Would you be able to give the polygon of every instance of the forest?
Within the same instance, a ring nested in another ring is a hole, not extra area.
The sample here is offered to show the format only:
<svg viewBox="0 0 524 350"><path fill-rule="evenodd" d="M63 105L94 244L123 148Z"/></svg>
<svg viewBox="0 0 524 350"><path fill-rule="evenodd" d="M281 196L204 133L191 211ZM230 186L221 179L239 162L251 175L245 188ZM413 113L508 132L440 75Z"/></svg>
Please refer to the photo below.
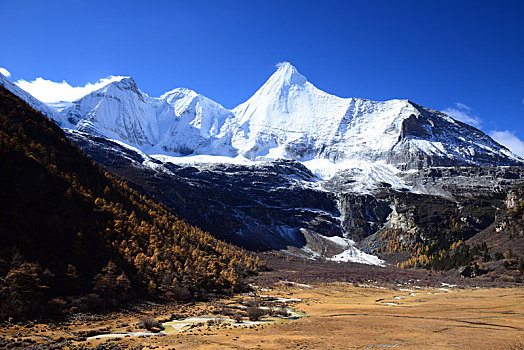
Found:
<svg viewBox="0 0 524 350"><path fill-rule="evenodd" d="M245 289L244 278L263 268L263 263L246 251L220 241L180 219L166 208L129 187L126 183L104 171L67 140L61 129L55 123L0 86L0 240L0 319L53 318L76 312L110 310L131 301L147 298L165 298L177 300L204 298L214 293L229 293Z"/></svg>

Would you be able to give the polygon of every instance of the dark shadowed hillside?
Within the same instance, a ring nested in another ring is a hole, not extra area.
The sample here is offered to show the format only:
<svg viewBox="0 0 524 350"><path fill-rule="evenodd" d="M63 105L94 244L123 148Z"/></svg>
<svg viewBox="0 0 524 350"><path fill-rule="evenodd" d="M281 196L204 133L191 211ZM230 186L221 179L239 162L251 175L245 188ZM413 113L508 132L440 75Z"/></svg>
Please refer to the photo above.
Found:
<svg viewBox="0 0 524 350"><path fill-rule="evenodd" d="M4 88L0 86L0 240L0 257L1 317L20 317L100 308L114 306L127 299L139 296L168 296L178 298L189 298L202 295L206 291L238 290L245 275L258 269L259 262L243 251L222 242L177 218L160 205L146 198L103 171L67 140L60 128Z"/></svg>

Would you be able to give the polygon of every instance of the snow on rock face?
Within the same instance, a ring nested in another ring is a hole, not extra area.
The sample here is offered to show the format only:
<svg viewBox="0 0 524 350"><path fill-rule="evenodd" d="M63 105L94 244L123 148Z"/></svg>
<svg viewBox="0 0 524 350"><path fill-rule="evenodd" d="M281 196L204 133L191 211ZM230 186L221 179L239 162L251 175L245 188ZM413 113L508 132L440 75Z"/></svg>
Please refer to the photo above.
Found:
<svg viewBox="0 0 524 350"><path fill-rule="evenodd" d="M158 98L151 98L139 90L131 78L112 83L74 102L57 113L63 126L126 142L149 154L164 154L170 156L202 155L226 157L242 156L253 161L284 158L327 167L317 172L332 175L335 169L351 169L353 163L388 164L400 170L417 169L431 166L478 165L518 165L522 160L478 130L468 125L454 120L443 113L425 108L406 100L393 100L378 102L355 98L340 98L319 90L289 63L282 63L264 85L248 100L232 110L228 110L219 104L191 90L180 88L168 92ZM322 160L327 162L310 162L314 160Z"/></svg>
<svg viewBox="0 0 524 350"><path fill-rule="evenodd" d="M276 156L301 160L309 155L316 147L316 142L329 138L336 129L337 120L343 117L348 106L348 101L325 93L317 89L289 63L283 63L262 87L247 101L232 110L238 121L239 126L242 132L236 134L232 141L234 146L250 159L259 156L271 156L270 148L278 148L278 152L273 152Z"/></svg>
<svg viewBox="0 0 524 350"><path fill-rule="evenodd" d="M155 128L157 113L163 110L155 101L140 91L132 78L126 78L110 84L74 102L72 106L63 110L61 114L64 120L68 122L78 130L113 139L122 140L137 146L153 146L160 135Z"/></svg>
<svg viewBox="0 0 524 350"><path fill-rule="evenodd" d="M385 153L394 147L398 141L402 122L406 118L417 111L407 100L394 100L382 102L375 102L362 99L342 98L328 94L318 89L288 63L283 63L269 79L250 99L233 110L239 121L239 125L247 132L233 140L233 145L250 158L278 153L282 157L303 160L314 158L323 158L337 162L350 158L361 158L373 161L383 158ZM278 152L267 150L276 147Z"/></svg>
<svg viewBox="0 0 524 350"><path fill-rule="evenodd" d="M182 154L197 154L228 155L226 156L237 155L230 145L228 124L234 117L232 113L219 104L191 90L183 88L177 88L162 95L160 99L166 101L174 110L174 115L171 115L172 122L176 120L175 124L170 133L166 134L161 142L164 150ZM185 152L180 152L180 149L185 149Z"/></svg>
<svg viewBox="0 0 524 350"><path fill-rule="evenodd" d="M178 155L197 154L229 155L233 153L228 146L221 143L219 136L226 134L227 130L222 129L227 119L232 117L232 113L213 101L189 89L175 89L163 95L159 98L153 98L140 91L132 78L126 78L110 84L79 99L60 111L60 117L65 127L124 142L137 147L148 153L166 153Z"/></svg>
<svg viewBox="0 0 524 350"><path fill-rule="evenodd" d="M245 156L254 160L258 157L273 158L281 157L304 161L315 159L327 159L335 163L347 163L351 158L371 162L384 161L407 169L423 167L427 165L461 165L515 164L521 160L477 129L456 121L442 113L419 106L407 100L392 100L381 102L352 98L340 98L326 93L316 88L289 63L283 63L262 87L247 101L233 109L243 133L238 133L231 143Z"/></svg>
<svg viewBox="0 0 524 350"><path fill-rule="evenodd" d="M201 137L205 138L216 137L220 135L224 124L228 118L232 117L232 113L217 103L191 90L182 88L177 88L160 96L175 109L175 113L179 118L182 124L188 125L198 130Z"/></svg>

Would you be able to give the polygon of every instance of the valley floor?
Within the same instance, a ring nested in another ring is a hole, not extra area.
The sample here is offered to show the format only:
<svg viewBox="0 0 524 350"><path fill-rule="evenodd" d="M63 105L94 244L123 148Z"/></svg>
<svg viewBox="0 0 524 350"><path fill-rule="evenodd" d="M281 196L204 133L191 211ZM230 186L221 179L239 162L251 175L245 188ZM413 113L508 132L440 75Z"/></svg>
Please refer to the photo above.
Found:
<svg viewBox="0 0 524 350"><path fill-rule="evenodd" d="M438 287L423 287L416 284L386 285L375 282L356 284L338 282L310 284L279 282L271 288L259 289L259 295L263 294L291 299L290 306L304 312L307 316L291 321L236 327L225 324L201 324L180 333L172 332L162 335L62 342L62 347L56 348L83 349L91 348L106 349L134 348L153 349L377 349L384 348L407 349L522 349L524 342L524 289L519 287L499 288L461 288L445 284ZM1 331L3 338L31 338L45 349L50 344L46 339L71 338L70 335L89 330L113 333L132 329L144 315L151 315L160 319L173 313L204 314L210 310L209 302L193 305L153 307L147 311L137 311L94 319L87 322L75 321L58 327L36 324L29 327L4 327Z"/></svg>

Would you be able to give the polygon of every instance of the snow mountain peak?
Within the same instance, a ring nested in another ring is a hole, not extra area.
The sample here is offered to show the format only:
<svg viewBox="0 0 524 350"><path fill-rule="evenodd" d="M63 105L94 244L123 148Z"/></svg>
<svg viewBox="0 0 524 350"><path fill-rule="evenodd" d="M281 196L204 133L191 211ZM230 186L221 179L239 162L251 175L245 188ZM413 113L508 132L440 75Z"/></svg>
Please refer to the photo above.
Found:
<svg viewBox="0 0 524 350"><path fill-rule="evenodd" d="M114 81L108 84L100 89L94 92L100 92L114 94L120 94L123 92L129 92L142 95L142 93L139 89L135 81L132 77L123 77L122 79Z"/></svg>
<svg viewBox="0 0 524 350"><path fill-rule="evenodd" d="M300 73L298 71L291 63L287 62L283 62L278 64L277 65L277 69L275 73L271 76L266 84L273 85L282 85L286 86L295 85L302 85L307 82L307 78Z"/></svg>
<svg viewBox="0 0 524 350"><path fill-rule="evenodd" d="M185 88L176 88L174 89L169 91L161 95L160 98L165 100L169 102L182 98L187 97L193 98L198 96L199 94L193 90Z"/></svg>
<svg viewBox="0 0 524 350"><path fill-rule="evenodd" d="M123 89L128 88L133 88L137 87L137 85L133 77L123 77L123 78L112 83L113 84Z"/></svg>

